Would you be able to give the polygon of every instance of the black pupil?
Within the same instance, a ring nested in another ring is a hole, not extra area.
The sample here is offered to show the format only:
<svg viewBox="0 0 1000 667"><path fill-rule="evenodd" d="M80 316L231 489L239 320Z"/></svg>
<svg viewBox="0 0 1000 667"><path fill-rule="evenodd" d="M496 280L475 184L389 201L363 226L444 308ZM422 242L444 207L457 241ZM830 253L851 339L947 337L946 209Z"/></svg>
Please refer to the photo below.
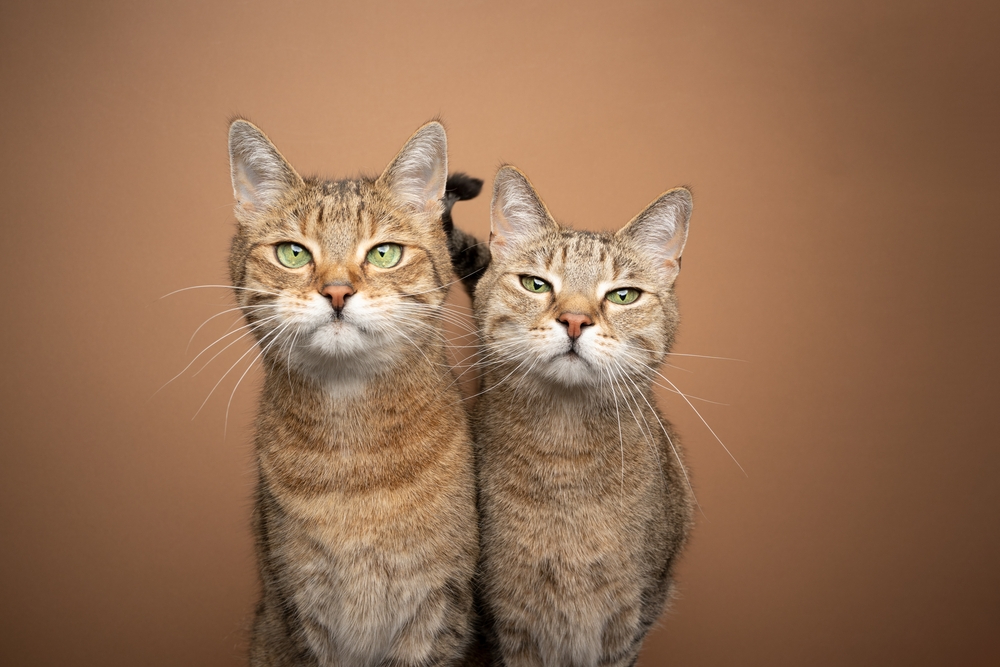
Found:
<svg viewBox="0 0 1000 667"><path fill-rule="evenodd" d="M543 285L542 281L536 278L533 282L534 289L538 290L541 289Z"/></svg>
<svg viewBox="0 0 1000 667"><path fill-rule="evenodd" d="M388 246L380 246L377 248L377 252L383 257L387 254L388 248Z"/></svg>
<svg viewBox="0 0 1000 667"><path fill-rule="evenodd" d="M627 297L628 291L626 290L620 290L618 293L619 299L623 300Z"/></svg>
<svg viewBox="0 0 1000 667"><path fill-rule="evenodd" d="M294 256L298 256L302 251L302 247L298 246L294 244L289 245Z"/></svg>

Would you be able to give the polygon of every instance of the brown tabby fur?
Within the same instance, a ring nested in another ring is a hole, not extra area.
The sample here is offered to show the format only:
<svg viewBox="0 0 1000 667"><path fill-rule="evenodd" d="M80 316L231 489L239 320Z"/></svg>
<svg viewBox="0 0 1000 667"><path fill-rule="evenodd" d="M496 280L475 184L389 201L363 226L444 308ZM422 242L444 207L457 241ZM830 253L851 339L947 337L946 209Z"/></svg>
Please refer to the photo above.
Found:
<svg viewBox="0 0 1000 667"><path fill-rule="evenodd" d="M679 317L673 290L691 206L690 193L682 188L666 193L616 234L574 231L557 225L520 171L504 166L495 181L490 249L493 259L475 289L474 310L483 350L483 392L471 416L478 454L481 525L481 595L494 652L505 666L585 667L634 665L643 639L670 597L672 567L691 525L692 499L675 432L655 408L651 380L673 341ZM642 290L632 305L615 305L604 297L609 291L627 286ZM576 344L559 318L567 313L590 317ZM520 283L523 276L539 276L553 287L548 293L531 293Z"/></svg>
<svg viewBox="0 0 1000 667"><path fill-rule="evenodd" d="M454 280L441 221L447 166L444 130L435 122L420 128L380 178L332 182L300 178L257 127L238 119L229 128L238 229L232 244L230 266L236 297L260 345L265 377L257 418L255 444L258 478L254 520L262 592L251 637L251 665L422 666L455 664L467 647L471 630L471 583L478 554L473 452L461 400L446 361L440 316L448 285ZM399 265L384 270L365 261L369 249L387 241L404 247ZM276 259L276 243L296 242L312 253L312 263L289 270ZM341 311L322 290L339 284L351 287Z"/></svg>

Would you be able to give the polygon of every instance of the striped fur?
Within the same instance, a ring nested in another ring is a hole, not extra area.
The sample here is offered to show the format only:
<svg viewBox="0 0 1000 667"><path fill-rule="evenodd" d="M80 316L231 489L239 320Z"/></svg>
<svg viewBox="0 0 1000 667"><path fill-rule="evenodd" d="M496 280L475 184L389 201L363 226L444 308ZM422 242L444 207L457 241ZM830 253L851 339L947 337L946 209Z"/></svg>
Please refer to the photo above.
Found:
<svg viewBox="0 0 1000 667"><path fill-rule="evenodd" d="M690 212L690 194L683 188L666 193L616 234L574 231L556 224L523 174L507 166L496 175L490 248L492 260L475 289L474 308L484 359L483 393L473 411L472 427L477 446L481 531L481 595L493 651L506 667L624 667L635 663L645 635L664 609L672 588L671 571L691 525L692 498L675 431L655 407L651 381L674 340L678 317L673 288ZM642 294L629 306L609 303L606 293L624 287L638 288ZM532 293L521 283L524 276L538 276L552 287L548 292ZM576 340L570 334L572 317L588 318Z"/></svg>
<svg viewBox="0 0 1000 667"><path fill-rule="evenodd" d="M470 642L473 574L478 554L473 455L465 413L446 359L440 318L448 286L454 279L442 224L447 166L445 133L438 123L428 123L414 134L380 178L334 181L301 178L259 129L241 119L230 128L230 149L238 228L231 247L230 266L236 298L261 349L265 378L256 421L255 447L258 481L253 517L262 590L251 637L251 665L377 666L420 667L455 665ZM277 244L299 243L313 258L305 267L290 269L278 262ZM403 247L398 265L381 269L365 259L372 248L388 242Z"/></svg>

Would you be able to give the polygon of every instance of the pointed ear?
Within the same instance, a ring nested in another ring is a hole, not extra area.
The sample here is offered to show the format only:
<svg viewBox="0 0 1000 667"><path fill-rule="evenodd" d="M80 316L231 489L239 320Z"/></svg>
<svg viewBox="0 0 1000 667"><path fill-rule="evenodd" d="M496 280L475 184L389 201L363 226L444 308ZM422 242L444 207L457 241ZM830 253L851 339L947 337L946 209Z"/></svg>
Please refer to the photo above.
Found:
<svg viewBox="0 0 1000 667"><path fill-rule="evenodd" d="M440 123L433 121L424 125L414 133L380 177L378 181L388 187L400 204L418 213L432 213L440 215L443 210L441 200L444 196L447 178L447 140L445 130Z"/></svg>
<svg viewBox="0 0 1000 667"><path fill-rule="evenodd" d="M301 178L259 128L241 118L231 123L229 131L229 148L232 182L238 211L250 214L262 211L272 206L289 191L304 184Z"/></svg>
<svg viewBox="0 0 1000 667"><path fill-rule="evenodd" d="M665 193L658 198L617 233L618 237L628 239L635 245L650 253L669 282L673 281L679 272L681 255L685 245L689 220L693 205L690 191L684 188L676 188Z"/></svg>
<svg viewBox="0 0 1000 667"><path fill-rule="evenodd" d="M525 175L513 166L504 166L498 172L495 178L491 206L491 222L490 251L492 256L499 257L509 253L522 244L546 229L556 229L557 225Z"/></svg>

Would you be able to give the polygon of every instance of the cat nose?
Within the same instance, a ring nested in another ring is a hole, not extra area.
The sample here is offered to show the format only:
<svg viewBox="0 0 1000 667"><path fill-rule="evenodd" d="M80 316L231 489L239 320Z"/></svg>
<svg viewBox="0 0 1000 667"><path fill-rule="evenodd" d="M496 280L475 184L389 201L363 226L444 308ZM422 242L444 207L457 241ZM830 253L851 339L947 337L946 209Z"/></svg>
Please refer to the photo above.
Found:
<svg viewBox="0 0 1000 667"><path fill-rule="evenodd" d="M582 332L582 327L594 324L589 316L583 314L567 312L561 314L557 319L561 322L567 325L567 333L572 340L578 339Z"/></svg>
<svg viewBox="0 0 1000 667"><path fill-rule="evenodd" d="M331 300L331 304L337 312L343 309L348 297L354 294L353 285L342 283L332 283L324 286L320 293Z"/></svg>

